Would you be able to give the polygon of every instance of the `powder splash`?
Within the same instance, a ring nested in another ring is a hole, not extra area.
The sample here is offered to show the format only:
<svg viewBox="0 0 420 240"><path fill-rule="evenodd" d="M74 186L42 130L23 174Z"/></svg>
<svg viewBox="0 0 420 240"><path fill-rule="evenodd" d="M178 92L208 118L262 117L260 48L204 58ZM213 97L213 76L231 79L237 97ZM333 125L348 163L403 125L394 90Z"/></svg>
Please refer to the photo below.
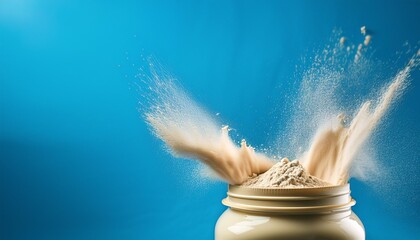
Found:
<svg viewBox="0 0 420 240"><path fill-rule="evenodd" d="M349 176L349 171L352 161L362 145L371 134L398 95L403 91L407 84L407 79L412 69L416 63L416 58L413 58L405 68L399 72L395 78L380 98L378 103L372 112L371 101L366 101L360 108L348 128L345 128L343 124L344 115L339 115L335 123L332 127L322 128L318 130L308 152L302 158L305 168L309 173L330 183L339 185L347 183Z"/></svg>
<svg viewBox="0 0 420 240"><path fill-rule="evenodd" d="M300 92L296 100L297 106L292 123L292 131L288 131L289 137L281 137L283 144L285 139L289 140L289 150L301 152L302 142L298 140L308 134L301 134L309 128L309 134L316 128L309 149L296 157L302 162L283 160L274 166L274 161L265 155L257 152L243 140L238 147L229 136L229 128L218 123L177 84L175 79L161 71L157 72L155 67L151 66L152 76L148 81L151 94L148 99L149 106L144 115L154 134L165 142L173 156L200 160L216 172L218 176L231 184L242 184L248 186L271 187L311 187L344 184L348 182L350 169L355 165L354 159L360 152L361 148L397 97L401 94L408 83L410 72L418 66L419 53L413 57L405 68L401 70L380 96L376 104L371 101L365 101L354 115L349 127L345 127L346 117L335 98L335 92L340 85L344 74L349 74L357 77L368 63L363 57L363 47L360 43L354 56L354 61L350 61L352 52L344 46L345 42L342 37L337 45L317 57L312 68L306 71ZM348 66L344 69L343 64Z"/></svg>
<svg viewBox="0 0 420 240"><path fill-rule="evenodd" d="M145 114L146 121L150 125L151 129L157 137L163 140L169 148L170 152L175 156L199 160L210 167L223 179L232 184L240 184L254 174L258 174L266 171L275 163L262 153L258 153L243 140L239 148L228 135L229 129L227 126L222 127L177 84L175 79L159 71L158 75L155 66L152 66L152 76L149 80L149 89L151 92L151 97L149 97L149 107Z"/></svg>
<svg viewBox="0 0 420 240"><path fill-rule="evenodd" d="M290 108L288 126L281 131L277 139L281 139L276 147L280 155L298 159L308 173L332 184L338 185L347 183L350 177L354 177L364 180L370 180L383 172L381 165L373 156L375 147L369 139L390 109L409 84L410 74L418 67L420 55L418 51L404 68L397 73L395 77L371 98L376 100L366 101L366 90L362 88L370 83L360 82L364 79L377 81L383 78L369 58L364 57L367 49L359 47L355 50L354 45L346 47L347 41L343 41L344 37L340 37L338 32L333 38L335 42L316 55L310 68L302 71L303 78L297 93ZM363 94L357 96L358 91ZM353 61L356 57L358 61Z"/></svg>

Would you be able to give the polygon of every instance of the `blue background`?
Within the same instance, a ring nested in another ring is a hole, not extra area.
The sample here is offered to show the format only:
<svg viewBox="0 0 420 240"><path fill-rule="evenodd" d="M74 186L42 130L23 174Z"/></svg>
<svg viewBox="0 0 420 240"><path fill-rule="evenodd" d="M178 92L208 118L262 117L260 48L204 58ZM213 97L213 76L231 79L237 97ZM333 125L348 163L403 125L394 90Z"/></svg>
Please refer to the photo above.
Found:
<svg viewBox="0 0 420 240"><path fill-rule="evenodd" d="M323 47L331 36L332 29L339 28L355 42L361 41L360 26L366 25L373 31L374 57L383 61L393 60L405 41L415 45L420 37L419 19L420 1L380 1L376 2L354 1L182 1L66 1L0 0L0 239L212 239L215 221L225 208L219 202L225 195L226 185L219 182L189 183L197 180L188 173L195 165L186 160L176 160L162 150L162 144L150 134L137 109L139 97L135 89L136 75L143 64L142 56L152 54L172 72L197 100L214 112L221 112L221 117L255 145L266 143L270 132L285 119L273 109L280 109L291 87L296 65L308 64L300 60L313 48ZM410 163L409 183L395 189L380 192L357 180L352 180L352 195L359 201L354 209L365 224L368 239L414 239L419 236L419 152L420 92L418 82L419 74L415 73L411 87L387 120L387 131L380 136L387 144L379 148L378 156L391 166L406 164L395 157L402 153Z"/></svg>

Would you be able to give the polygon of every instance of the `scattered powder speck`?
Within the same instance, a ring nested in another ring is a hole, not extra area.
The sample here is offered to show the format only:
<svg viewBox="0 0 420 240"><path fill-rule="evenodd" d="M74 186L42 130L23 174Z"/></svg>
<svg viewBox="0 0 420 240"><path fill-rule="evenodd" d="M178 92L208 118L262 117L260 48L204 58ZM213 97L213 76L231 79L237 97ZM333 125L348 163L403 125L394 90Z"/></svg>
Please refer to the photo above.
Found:
<svg viewBox="0 0 420 240"><path fill-rule="evenodd" d="M366 35L365 37L364 44L366 46L368 46L371 40L371 36L370 35Z"/></svg>
<svg viewBox="0 0 420 240"><path fill-rule="evenodd" d="M242 184L242 186L258 188L297 188L320 187L332 185L324 181L308 174L298 160L289 161L287 158L283 158L280 162L276 163L273 167L266 172L262 174L250 178Z"/></svg>
<svg viewBox="0 0 420 240"><path fill-rule="evenodd" d="M361 30L361 34L364 35L366 35L366 30L367 32L366 27L367 26L362 26L360 30Z"/></svg>
<svg viewBox="0 0 420 240"><path fill-rule="evenodd" d="M346 38L345 37L341 37L340 40L340 44L341 46L345 44L346 40Z"/></svg>

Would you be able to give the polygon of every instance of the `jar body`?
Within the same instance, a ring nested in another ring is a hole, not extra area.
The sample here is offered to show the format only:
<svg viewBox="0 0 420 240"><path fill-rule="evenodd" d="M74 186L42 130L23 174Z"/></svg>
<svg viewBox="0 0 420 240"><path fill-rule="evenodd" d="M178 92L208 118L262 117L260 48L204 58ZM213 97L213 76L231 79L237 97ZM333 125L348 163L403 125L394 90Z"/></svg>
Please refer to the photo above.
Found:
<svg viewBox="0 0 420 240"><path fill-rule="evenodd" d="M231 209L229 208L221 215L216 224L215 233L215 240L280 240L284 239L291 240L309 239L313 240L317 239L346 240L365 240L365 231L362 223L358 217L349 209L338 213L330 213L306 215L304 214L297 215L293 214L282 214L278 213L274 214L267 212L253 212Z"/></svg>

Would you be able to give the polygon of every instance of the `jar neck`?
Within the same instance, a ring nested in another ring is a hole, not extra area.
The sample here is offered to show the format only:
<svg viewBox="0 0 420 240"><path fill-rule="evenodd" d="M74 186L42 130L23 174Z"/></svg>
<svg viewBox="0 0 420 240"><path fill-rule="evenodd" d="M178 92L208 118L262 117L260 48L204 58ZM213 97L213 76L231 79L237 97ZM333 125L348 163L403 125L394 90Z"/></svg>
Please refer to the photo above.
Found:
<svg viewBox="0 0 420 240"><path fill-rule="evenodd" d="M265 214L286 215L322 215L335 216L339 217L351 214L351 207L356 203L350 196L350 188L348 184L346 185L329 187L315 188L287 189L266 189L250 188L238 186L229 186L228 197L223 200L223 204L237 211L243 211L256 213L261 212Z"/></svg>

